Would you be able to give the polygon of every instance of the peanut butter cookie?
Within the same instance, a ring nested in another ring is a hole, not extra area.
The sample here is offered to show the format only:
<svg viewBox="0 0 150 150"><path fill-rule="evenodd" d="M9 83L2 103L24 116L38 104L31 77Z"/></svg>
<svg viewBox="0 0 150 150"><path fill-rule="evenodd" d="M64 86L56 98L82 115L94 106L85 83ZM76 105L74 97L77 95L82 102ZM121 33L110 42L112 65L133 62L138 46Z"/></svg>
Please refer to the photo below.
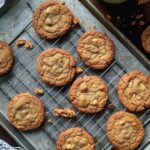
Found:
<svg viewBox="0 0 150 150"><path fill-rule="evenodd" d="M79 55L86 65L94 69L100 69L100 70L105 68L109 66L111 63L114 57L115 47L113 41L107 37L107 35L103 33L95 31L91 31L83 34L79 40L77 48L77 51Z"/></svg>
<svg viewBox="0 0 150 150"><path fill-rule="evenodd" d="M0 41L0 76L2 76L9 72L11 69L13 65L13 53L11 47L6 43L2 41Z"/></svg>
<svg viewBox="0 0 150 150"><path fill-rule="evenodd" d="M114 114L109 118L106 126L107 130L107 136L110 141L117 150L134 150L139 146L142 141L144 137L144 128L142 122L133 114L125 112L117 112Z"/></svg>
<svg viewBox="0 0 150 150"><path fill-rule="evenodd" d="M119 99L121 102L129 111L136 112L144 110L145 108L149 108L150 106L150 77L139 71L131 71L124 75L123 76L120 80L118 84L118 93Z"/></svg>
<svg viewBox="0 0 150 150"><path fill-rule="evenodd" d="M45 82L50 85L58 86L62 86L66 84L72 80L74 76L76 71L76 66L75 68L76 63L75 60L70 53L65 50L61 49L54 48L50 48L41 53L37 61L37 70L40 75L41 79Z"/></svg>
<svg viewBox="0 0 150 150"><path fill-rule="evenodd" d="M28 93L21 93L23 94L19 94L13 97L11 101L9 102L8 106L8 110L7 114L13 126L17 128L17 129L24 130L31 130L37 128L41 125L44 120L45 116L45 113L43 105L40 100L36 97Z"/></svg>
<svg viewBox="0 0 150 150"><path fill-rule="evenodd" d="M57 139L56 146L56 150L94 150L95 145L94 141L92 137L89 133L82 129L77 127L73 128L71 128L59 134L59 135Z"/></svg>
<svg viewBox="0 0 150 150"><path fill-rule="evenodd" d="M141 36L142 44L143 47L146 52L150 53L150 24L143 32Z"/></svg>
<svg viewBox="0 0 150 150"><path fill-rule="evenodd" d="M96 76L84 76L77 79L76 79L71 88L69 92L69 98L74 106L79 110L82 112L89 113L95 113L101 111L104 107L107 101L108 97L108 91L106 85L102 79Z"/></svg>
<svg viewBox="0 0 150 150"><path fill-rule="evenodd" d="M50 40L59 37L63 36L71 27L72 23L73 25L74 18L72 14L72 13L68 7L61 3L59 3L55 1L48 1L50 2L45 2L39 5L39 7L34 11L33 18L33 27L34 27L36 31L41 37L46 38Z"/></svg>

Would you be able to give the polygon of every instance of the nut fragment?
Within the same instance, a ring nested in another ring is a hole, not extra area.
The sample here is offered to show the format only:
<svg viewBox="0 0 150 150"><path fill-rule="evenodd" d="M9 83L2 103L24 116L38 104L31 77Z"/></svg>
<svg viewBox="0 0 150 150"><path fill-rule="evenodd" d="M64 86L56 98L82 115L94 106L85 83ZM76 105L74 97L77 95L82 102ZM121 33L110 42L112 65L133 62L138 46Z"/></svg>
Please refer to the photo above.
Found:
<svg viewBox="0 0 150 150"><path fill-rule="evenodd" d="M59 108L55 108L57 109L54 109L54 113L52 113L56 116L60 116L68 118L71 118L76 116L76 112L68 108L62 108L64 109Z"/></svg>
<svg viewBox="0 0 150 150"><path fill-rule="evenodd" d="M113 109L114 107L115 106L111 103L107 105L108 110L109 109Z"/></svg>
<svg viewBox="0 0 150 150"><path fill-rule="evenodd" d="M84 71L82 67L77 67L76 69L76 73L82 73Z"/></svg>
<svg viewBox="0 0 150 150"><path fill-rule="evenodd" d="M51 124L52 122L51 118L50 120L49 118L47 121L48 124Z"/></svg>
<svg viewBox="0 0 150 150"><path fill-rule="evenodd" d="M138 0L138 5L141 5L146 4L150 1L148 0Z"/></svg>
<svg viewBox="0 0 150 150"><path fill-rule="evenodd" d="M39 88L36 88L35 90L35 94L40 95L44 94L44 90Z"/></svg>
<svg viewBox="0 0 150 150"><path fill-rule="evenodd" d="M33 43L32 42L27 40L23 38L19 38L18 40L17 38L16 45L17 46L21 46L21 45L25 47L26 48L32 48L33 47Z"/></svg>

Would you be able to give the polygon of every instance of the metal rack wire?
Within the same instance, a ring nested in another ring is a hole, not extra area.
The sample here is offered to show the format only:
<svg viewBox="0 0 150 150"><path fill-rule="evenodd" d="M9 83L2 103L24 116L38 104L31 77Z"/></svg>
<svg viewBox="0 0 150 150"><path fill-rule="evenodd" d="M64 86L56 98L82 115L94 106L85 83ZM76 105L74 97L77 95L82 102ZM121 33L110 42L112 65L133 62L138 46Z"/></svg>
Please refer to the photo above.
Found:
<svg viewBox="0 0 150 150"><path fill-rule="evenodd" d="M115 59L113 63L104 71L95 71L85 66L78 56L76 52L76 45L79 38L84 32L83 28L79 25L77 26L73 26L69 33L66 36L53 41L44 40L37 36L30 22L26 28L9 44L14 48L15 62L12 72L5 77L0 79L0 91L7 99L11 99L14 95L25 92L29 92L34 94L34 88L39 87L45 90L45 94L40 97L45 107L47 114L46 119L44 125L40 128L49 138L50 142L54 145L58 134L62 131L68 128L77 126L81 127L85 129L94 137L96 145L95 148L97 150L108 150L112 149L112 146L108 140L106 136L105 125L109 116L113 113L120 110L126 111L123 107L118 100L117 91L116 86L119 79L123 74L127 72L126 68L121 64L119 60ZM56 47L63 48L69 51L76 58L77 62L77 66L84 68L84 72L78 76L87 75L96 75L101 77L106 83L109 89L109 103L113 103L114 107L113 109L109 109L106 107L102 112L92 115L84 114L77 110L77 117L75 118L69 119L54 117L52 112L54 108L62 107L68 107L74 109L68 99L68 89L70 88L71 82L69 85L61 87L50 87L40 80L35 68L35 62L40 52L49 47ZM25 37L34 42L34 48L31 50L27 50L24 48L16 48L15 41L20 37ZM148 115L150 114L150 110L145 111L147 112L137 114L144 123L145 127L149 122ZM140 150L150 142L150 140L145 138L145 139L139 148ZM49 125L47 121L50 117L53 121L53 123Z"/></svg>

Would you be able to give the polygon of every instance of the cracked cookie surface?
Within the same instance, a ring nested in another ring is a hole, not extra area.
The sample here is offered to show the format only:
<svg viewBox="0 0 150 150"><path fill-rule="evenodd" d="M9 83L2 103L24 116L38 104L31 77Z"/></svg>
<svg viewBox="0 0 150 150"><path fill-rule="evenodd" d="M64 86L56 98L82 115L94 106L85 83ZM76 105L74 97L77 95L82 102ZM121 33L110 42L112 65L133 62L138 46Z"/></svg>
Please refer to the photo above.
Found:
<svg viewBox="0 0 150 150"><path fill-rule="evenodd" d="M103 33L95 31L90 31L85 33L84 33L79 40L77 48L77 51L79 55L86 65L94 69L100 69L100 70L105 68L109 66L114 58L115 48L113 41L107 37L107 35Z"/></svg>
<svg viewBox="0 0 150 150"><path fill-rule="evenodd" d="M142 141L144 137L144 128L142 122L133 114L125 112L117 112L114 114L108 119L106 127L107 131L107 136L110 141L117 150L134 150L139 146Z"/></svg>
<svg viewBox="0 0 150 150"><path fill-rule="evenodd" d="M94 150L94 146L95 144L93 139L91 135L87 132L81 128L75 127L76 128L71 128L65 131L64 131L61 133L59 135L56 142L56 150Z"/></svg>
<svg viewBox="0 0 150 150"><path fill-rule="evenodd" d="M43 122L45 117L45 113L43 105L38 98L28 93L22 93L17 95L12 98L8 105L8 109L7 114L13 126L17 128L17 129L24 130L31 130L40 127Z"/></svg>
<svg viewBox="0 0 150 150"><path fill-rule="evenodd" d="M96 76L85 76L77 78L71 87L69 93L69 98L72 103L76 108L82 112L89 113L95 113L100 111L104 108L108 98L108 92L107 87L106 85L102 79Z"/></svg>
<svg viewBox="0 0 150 150"><path fill-rule="evenodd" d="M9 72L11 69L13 65L13 53L11 47L6 43L2 41L0 41L0 76L2 76Z"/></svg>
<svg viewBox="0 0 150 150"><path fill-rule="evenodd" d="M141 36L142 44L143 47L146 52L150 53L150 24L143 32Z"/></svg>
<svg viewBox="0 0 150 150"><path fill-rule="evenodd" d="M37 61L36 67L38 72L40 75L41 79L45 82L50 85L58 86L62 86L66 84L72 80L75 74L76 70L76 64L75 60L71 54L65 50L61 49L54 48L50 48L42 52L39 57Z"/></svg>
<svg viewBox="0 0 150 150"><path fill-rule="evenodd" d="M119 81L118 86L118 93L119 99L124 106L129 110L133 112L136 112L141 111L145 109L150 107L150 77L146 75L142 72L138 71L131 71L124 75L123 75Z"/></svg>
<svg viewBox="0 0 150 150"><path fill-rule="evenodd" d="M33 18L33 25L36 31L41 37L49 39L49 40L57 38L62 36L70 29L73 22L74 18L69 8L61 3L56 2L52 1L48 1L50 2L45 2L39 5L39 7L34 11Z"/></svg>

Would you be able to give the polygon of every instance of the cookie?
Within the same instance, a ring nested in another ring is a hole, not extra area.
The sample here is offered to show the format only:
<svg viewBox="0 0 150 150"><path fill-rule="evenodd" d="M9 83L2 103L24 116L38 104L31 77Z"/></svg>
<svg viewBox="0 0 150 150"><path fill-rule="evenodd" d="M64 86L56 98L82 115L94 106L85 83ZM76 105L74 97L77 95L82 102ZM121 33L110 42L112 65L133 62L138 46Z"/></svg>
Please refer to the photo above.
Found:
<svg viewBox="0 0 150 150"><path fill-rule="evenodd" d="M136 112L141 111L145 109L150 107L150 76L145 75L143 72L137 71L131 71L124 75L123 75L119 81L118 86L118 94L120 102L130 111L132 112Z"/></svg>
<svg viewBox="0 0 150 150"><path fill-rule="evenodd" d="M76 127L75 128L71 128L65 131L64 131L61 133L59 135L56 142L56 150L94 150L95 145L93 137L87 132L84 129Z"/></svg>
<svg viewBox="0 0 150 150"><path fill-rule="evenodd" d="M106 85L102 79L96 76L86 76L86 75L82 77L77 78L71 87L69 93L69 98L72 103L74 106L75 107L82 112L87 113L93 113L100 112L104 107L107 101L108 97L108 91Z"/></svg>
<svg viewBox="0 0 150 150"><path fill-rule="evenodd" d="M77 51L82 60L88 66L93 69L97 69L101 70L109 66L114 58L115 48L113 41L107 37L107 35L103 33L95 31L91 31L84 33L81 37L78 42Z"/></svg>
<svg viewBox="0 0 150 150"><path fill-rule="evenodd" d="M150 53L150 24L143 32L141 36L142 45L145 51L149 53Z"/></svg>
<svg viewBox="0 0 150 150"><path fill-rule="evenodd" d="M39 5L39 7L34 11L33 18L33 26L35 30L39 35L40 36L47 39L51 40L62 36L70 29L72 24L73 24L74 18L72 14L72 13L68 7L61 3L59 3L55 1L48 1L50 2L45 2Z"/></svg>
<svg viewBox="0 0 150 150"><path fill-rule="evenodd" d="M106 126L107 132L107 136L110 141L115 148L115 149L120 150L134 150L139 146L142 141L144 137L144 128L142 122L133 114L125 112L117 112L111 116L108 120Z"/></svg>
<svg viewBox="0 0 150 150"><path fill-rule="evenodd" d="M13 126L20 130L31 130L40 127L43 122L45 117L45 113L43 105L40 100L36 97L28 93L22 93L17 95L12 98L8 105L8 109L7 114Z"/></svg>
<svg viewBox="0 0 150 150"><path fill-rule="evenodd" d="M0 76L2 76L9 72L11 69L13 65L13 52L11 47L6 43L2 41L0 41Z"/></svg>
<svg viewBox="0 0 150 150"><path fill-rule="evenodd" d="M66 84L72 80L75 74L76 70L76 64L75 60L70 53L65 50L56 48L49 48L41 53L37 61L36 66L38 72L40 76L43 81L50 85L58 86L62 86Z"/></svg>

